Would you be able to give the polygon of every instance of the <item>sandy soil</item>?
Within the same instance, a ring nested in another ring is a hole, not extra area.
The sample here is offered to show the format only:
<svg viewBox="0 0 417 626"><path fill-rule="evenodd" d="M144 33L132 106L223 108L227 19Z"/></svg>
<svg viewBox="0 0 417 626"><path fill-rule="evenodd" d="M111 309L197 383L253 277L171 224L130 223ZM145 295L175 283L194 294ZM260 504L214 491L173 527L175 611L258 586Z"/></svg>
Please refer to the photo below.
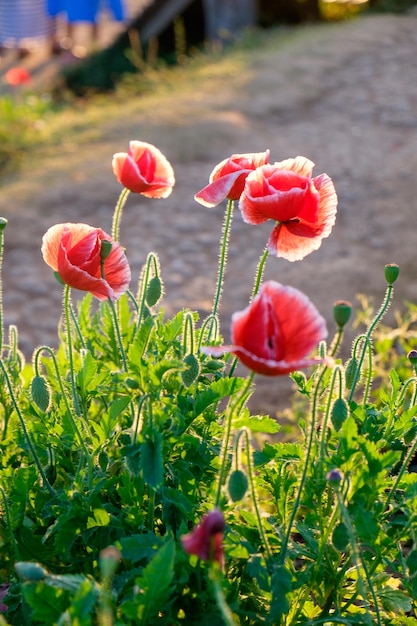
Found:
<svg viewBox="0 0 417 626"><path fill-rule="evenodd" d="M24 166L19 176L2 182L0 213L8 218L4 272L4 303L6 324L18 324L22 348L27 356L42 341L56 346L56 325L61 311L61 290L40 256L40 240L47 227L60 221L84 221L110 230L112 210L121 188L110 173L111 154L126 150L129 139L150 140L166 154L175 168L177 184L169 201L149 201L139 196L129 198L122 224L121 239L127 250L135 278L149 250L159 252L166 289L165 306L168 314L185 305L205 313L210 309L216 276L217 248L224 208L207 209L194 202L193 194L205 185L213 165L233 153L271 150L271 161L301 154L316 162L315 174L325 171L333 178L339 198L338 219L331 235L318 251L296 264L270 257L265 276L303 290L316 304L329 322L329 335L333 335L332 309L335 299L355 300L357 292L369 294L378 305L385 291L384 264L396 261L402 268L396 291L396 308L405 300L417 302L416 210L415 197L417 163L417 16L385 16L366 17L349 23L303 29L295 36L283 38L281 45L255 53L246 70L215 88L195 86L154 106L150 96L148 110L134 118L121 105L119 123L101 127L98 139L79 149L69 140L48 156ZM243 223L237 210L232 228L231 245L221 316L226 340L231 312L246 307L257 262L268 237L270 226L252 227ZM259 379L253 403L256 410L273 412L286 398L288 382Z"/></svg>

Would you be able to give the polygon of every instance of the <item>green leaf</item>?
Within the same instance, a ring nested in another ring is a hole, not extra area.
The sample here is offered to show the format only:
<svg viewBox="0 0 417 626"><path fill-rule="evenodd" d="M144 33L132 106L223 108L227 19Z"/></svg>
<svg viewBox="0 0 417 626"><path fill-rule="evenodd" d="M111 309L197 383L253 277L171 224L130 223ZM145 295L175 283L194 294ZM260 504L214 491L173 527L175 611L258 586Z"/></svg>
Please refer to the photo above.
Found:
<svg viewBox="0 0 417 626"><path fill-rule="evenodd" d="M207 389L196 395L194 406L194 416L196 417L205 411L208 407L222 399L239 391L246 382L244 379L234 378L227 378L216 381L213 381Z"/></svg>
<svg viewBox="0 0 417 626"><path fill-rule="evenodd" d="M404 591L388 587L386 587L378 590L378 596L381 601L383 607L386 611L398 614L410 612L412 608L412 604L411 600Z"/></svg>
<svg viewBox="0 0 417 626"><path fill-rule="evenodd" d="M284 566L279 565L274 568L271 579L271 588L272 594L269 618L270 623L277 624L281 623L280 621L283 614L287 613L289 609L289 602L286 596L290 592L292 587L291 582L291 576Z"/></svg>
<svg viewBox="0 0 417 626"><path fill-rule="evenodd" d="M134 623L143 626L155 623L155 617L162 608L167 605L169 597L169 589L173 579L174 571L175 546L174 541L169 540L165 545L161 547L143 571L141 576L135 579L135 583L140 592L135 596L135 600L130 602L126 602L121 605L121 609L124 615L133 620L139 620Z"/></svg>
<svg viewBox="0 0 417 626"><path fill-rule="evenodd" d="M158 433L153 433L153 439L146 439L141 446L141 453L139 461L145 483L155 490L159 488L163 482L164 470L162 448L162 436Z"/></svg>
<svg viewBox="0 0 417 626"><path fill-rule="evenodd" d="M252 432L257 432L261 433L274 434L278 432L281 428L277 420L272 418L268 415L244 415L243 412L233 421L233 427L238 429L245 427Z"/></svg>
<svg viewBox="0 0 417 626"><path fill-rule="evenodd" d="M347 528L343 522L339 522L334 529L332 535L332 542L334 546L337 550L341 552L345 550L349 544L349 534Z"/></svg>
<svg viewBox="0 0 417 626"><path fill-rule="evenodd" d="M87 524L87 528L100 527L107 526L110 522L110 516L108 512L104 509L97 508L93 510L93 516L88 517Z"/></svg>
<svg viewBox="0 0 417 626"><path fill-rule="evenodd" d="M128 357L131 367L136 371L140 371L140 366L146 350L153 327L154 322L152 317L147 317L142 323L137 333L133 342L130 346L128 352Z"/></svg>
<svg viewBox="0 0 417 626"><path fill-rule="evenodd" d="M34 376L31 382L31 392L32 400L40 410L44 413L48 411L50 404L51 396L49 387L44 377L42 376Z"/></svg>
<svg viewBox="0 0 417 626"><path fill-rule="evenodd" d="M144 534L121 538L120 542L122 547L122 555L124 559L127 559L134 563L136 563L144 559L149 559L161 545L161 539L151 532L149 532Z"/></svg>

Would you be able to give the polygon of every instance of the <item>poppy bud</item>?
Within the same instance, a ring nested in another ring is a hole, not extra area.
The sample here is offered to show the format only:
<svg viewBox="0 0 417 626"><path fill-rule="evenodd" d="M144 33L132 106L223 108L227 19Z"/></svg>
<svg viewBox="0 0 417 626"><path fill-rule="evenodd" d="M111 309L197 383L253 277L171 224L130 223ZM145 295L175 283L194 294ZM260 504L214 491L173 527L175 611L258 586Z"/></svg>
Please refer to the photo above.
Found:
<svg viewBox="0 0 417 626"><path fill-rule="evenodd" d="M342 479L342 474L340 470L336 468L334 468L328 472L326 476L326 480L331 483L336 484L340 483Z"/></svg>
<svg viewBox="0 0 417 626"><path fill-rule="evenodd" d="M398 265L396 264L389 264L385 265L385 278L388 284L391 285L397 280L399 273L400 270Z"/></svg>
<svg viewBox="0 0 417 626"><path fill-rule="evenodd" d="M350 302L340 300L335 302L333 310L333 316L336 323L339 329L342 329L346 325L350 318L352 310L352 306Z"/></svg>
<svg viewBox="0 0 417 626"><path fill-rule="evenodd" d="M8 220L6 218L2 217L0 217L0 231L3 231L5 228L8 222Z"/></svg>

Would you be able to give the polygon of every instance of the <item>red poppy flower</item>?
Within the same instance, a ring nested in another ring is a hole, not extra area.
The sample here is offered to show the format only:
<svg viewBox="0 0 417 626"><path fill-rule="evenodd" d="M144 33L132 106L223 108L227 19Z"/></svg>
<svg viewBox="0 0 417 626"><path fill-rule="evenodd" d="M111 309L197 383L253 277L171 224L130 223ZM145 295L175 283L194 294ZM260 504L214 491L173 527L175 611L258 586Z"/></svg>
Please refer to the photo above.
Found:
<svg viewBox="0 0 417 626"><path fill-rule="evenodd" d="M225 521L223 515L220 510L214 509L205 515L197 526L188 534L181 537L182 544L185 552L198 556L201 559L207 561L217 561L222 567L223 559L223 533L225 526Z"/></svg>
<svg viewBox="0 0 417 626"><path fill-rule="evenodd" d="M17 86L28 83L33 79L30 73L26 68L18 67L13 67L6 72L5 77L7 83L12 86Z"/></svg>
<svg viewBox="0 0 417 626"><path fill-rule="evenodd" d="M320 247L323 239L329 236L336 219L337 205L337 197L331 178L325 173L312 179L313 163L304 157L298 157L280 162L263 166L248 175L239 205L244 221L250 224L259 224L271 219L277 222L268 240L268 249L270 253L291 261L300 260Z"/></svg>
<svg viewBox="0 0 417 626"><path fill-rule="evenodd" d="M220 356L228 352L235 354L245 366L257 373L270 376L283 375L324 361L325 360L307 356L327 335L326 322L308 298L301 291L289 286L284 286L274 281L268 281L263 284L250 305L244 310L233 314L231 327L232 345L213 347L203 347L203 353Z"/></svg>
<svg viewBox="0 0 417 626"><path fill-rule="evenodd" d="M239 154L235 154L219 163L212 171L209 178L209 184L194 196L196 201L205 206L212 207L217 205L226 198L233 200L238 200L243 191L246 178L250 172L263 165L268 163L269 159L269 150L261 153Z"/></svg>
<svg viewBox="0 0 417 626"><path fill-rule="evenodd" d="M171 194L175 181L174 172L172 166L163 154L153 145L145 142L137 141L130 141L128 153L117 153L113 155L112 165L113 171L118 181L129 190L135 193L138 193L150 198L166 198Z"/></svg>
<svg viewBox="0 0 417 626"><path fill-rule="evenodd" d="M63 283L80 290L89 292L100 300L110 299L115 300L121 296L128 288L131 276L130 269L124 249L108 235L100 229L83 224L64 223L55 225L48 229L42 240L42 252L44 260L54 271L58 273ZM108 249L104 254L103 242L108 242Z"/></svg>

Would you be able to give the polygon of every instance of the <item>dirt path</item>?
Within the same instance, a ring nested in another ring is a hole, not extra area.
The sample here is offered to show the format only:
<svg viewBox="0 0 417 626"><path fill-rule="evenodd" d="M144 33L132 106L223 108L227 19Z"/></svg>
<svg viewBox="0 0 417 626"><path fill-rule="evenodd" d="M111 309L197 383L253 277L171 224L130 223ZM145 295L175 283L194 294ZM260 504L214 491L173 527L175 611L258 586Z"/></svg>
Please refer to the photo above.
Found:
<svg viewBox="0 0 417 626"><path fill-rule="evenodd" d="M47 159L24 168L19 179L3 183L0 201L0 213L8 218L4 270L6 323L18 324L22 348L28 356L40 341L56 345L56 323L60 315L61 291L38 252L42 235L49 226L59 221L84 221L110 230L113 206L120 190L110 171L111 154L126 149L130 138L153 142L169 157L176 171L177 184L171 199L161 202L130 196L122 224L122 242L126 245L135 278L149 250L159 252L166 288L165 305L169 313L185 305L206 313L210 308L216 275L217 247L223 212L222 208L208 210L195 203L192 196L204 185L214 164L233 153L270 149L272 162L300 154L315 160L317 174L325 171L333 178L339 197L339 211L335 229L319 250L297 264L270 258L265 275L305 291L329 320L329 332L333 334L332 307L336 299L354 300L359 291L375 297L378 305L385 289L383 266L389 262L399 263L401 270L396 299L398 309L404 300L417 301L417 283L415 182L417 167L417 16L372 16L350 23L304 30L278 47L255 54L245 74L233 77L219 90L195 90L176 95L163 106L151 107L141 119L128 116L121 106L119 124L101 130L101 139L79 151L69 141ZM247 305L257 260L266 242L270 228L245 226L237 212L233 223L229 265L222 309L223 332L227 339L230 313ZM272 411L287 382L259 382L256 397L257 409Z"/></svg>

